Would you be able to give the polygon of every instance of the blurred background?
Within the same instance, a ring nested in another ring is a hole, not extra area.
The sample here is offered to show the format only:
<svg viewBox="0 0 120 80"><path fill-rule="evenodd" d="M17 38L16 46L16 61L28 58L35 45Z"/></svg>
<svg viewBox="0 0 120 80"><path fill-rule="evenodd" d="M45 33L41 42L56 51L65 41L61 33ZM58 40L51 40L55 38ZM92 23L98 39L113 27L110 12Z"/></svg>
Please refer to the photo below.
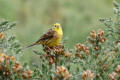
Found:
<svg viewBox="0 0 120 80"><path fill-rule="evenodd" d="M88 36L89 35L89 31L103 28L105 27L99 22L99 18L105 18L113 16L113 0L0 0L0 19L4 19L3 18L10 21L17 21L17 27L12 32L11 30L11 34L16 34L17 38L20 42L23 48L34 42L39 39L40 36L50 28L54 25L53 24L57 22L61 24L63 29L64 34L64 38L62 39L67 39L66 44L67 47L70 48L74 48L74 45L79 42L80 43L84 41L85 41L87 35ZM21 59L22 60L31 64L31 62L39 63L39 56L35 55L33 52L33 50L37 50L42 51L41 46L37 46L33 47L24 51L22 56Z"/></svg>

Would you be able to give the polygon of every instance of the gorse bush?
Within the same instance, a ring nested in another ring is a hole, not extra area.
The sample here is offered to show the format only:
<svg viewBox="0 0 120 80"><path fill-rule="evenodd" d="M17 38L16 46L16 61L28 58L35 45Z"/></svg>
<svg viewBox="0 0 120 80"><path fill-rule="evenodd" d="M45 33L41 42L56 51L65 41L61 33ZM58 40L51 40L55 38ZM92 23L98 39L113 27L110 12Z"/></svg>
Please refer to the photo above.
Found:
<svg viewBox="0 0 120 80"><path fill-rule="evenodd" d="M10 29L11 29L17 24L15 23L14 23L3 20L3 21L0 22L0 80L17 80L30 79L32 76L32 71L24 65L22 66L19 61L16 60L19 60L21 53L20 55L21 51L21 48L19 43L16 39L15 36L11 35L8 35L7 31Z"/></svg>
<svg viewBox="0 0 120 80"><path fill-rule="evenodd" d="M38 56L40 56L40 60L38 62L41 64L37 64L33 63L33 67L32 72L27 66L27 64L20 64L19 60L21 53L24 53L19 43L16 39L15 36L11 36L7 34L7 31L15 26L15 23L11 23L7 21L1 21L0 26L0 52L1 50L0 57L0 79L5 80L25 80L23 79L32 80L119 80L120 78L120 29L120 5L116 2L114 2L114 7L115 5L114 11L115 17L114 19L110 18L100 19L100 22L102 22L106 28L105 31L104 31L100 29L98 31L92 30L86 41L83 43L79 43L75 45L74 49L70 49L66 47L64 41L57 46L53 48L43 47L43 51L42 52L35 50L32 51Z"/></svg>
<svg viewBox="0 0 120 80"><path fill-rule="evenodd" d="M47 80L51 79L51 80L55 79L53 80L118 80L120 77L119 75L120 69L119 63L120 59L119 51L120 51L119 47L120 45L119 43L120 39L120 7L118 3L114 2L115 9L114 7L114 9L115 19L113 20L110 18L100 19L100 22L102 22L106 28L106 30L104 31L100 29L97 31L92 30L90 33L90 35L84 43L79 43L75 45L75 49L71 50L66 48L66 46L64 46L64 42L62 45L58 46L52 50L46 49L44 49L45 54L37 51L33 51L37 54L40 55L40 64L42 65L37 66L38 72L40 73L39 77L37 74L36 78L37 77L40 79Z"/></svg>

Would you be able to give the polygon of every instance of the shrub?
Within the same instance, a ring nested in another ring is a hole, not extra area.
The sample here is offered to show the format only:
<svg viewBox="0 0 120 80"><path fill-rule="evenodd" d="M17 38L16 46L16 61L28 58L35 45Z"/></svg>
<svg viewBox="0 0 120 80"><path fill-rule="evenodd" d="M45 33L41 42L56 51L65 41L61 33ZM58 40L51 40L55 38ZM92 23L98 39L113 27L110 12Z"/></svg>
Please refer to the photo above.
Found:
<svg viewBox="0 0 120 80"><path fill-rule="evenodd" d="M74 49L71 49L67 48L64 44L66 43L62 43L57 46L53 48L43 47L43 52L37 51L32 51L38 56L40 56L40 65L36 64L33 63L33 71L32 71L24 65L20 64L19 59L22 52L23 52L21 47L19 43L13 35L8 35L7 31L15 26L15 23L13 23L6 21L1 21L0 26L0 51L1 49L0 58L0 79L9 80L21 80L25 79L38 80L119 80L120 78L120 62L119 64L120 58L120 53L119 55L120 49L120 5L116 2L114 2L115 9L114 7L115 20L110 19L112 18L100 19L100 20L104 25L107 29L104 31L100 29L97 31L92 30L86 41L83 43L79 43L75 45Z"/></svg>
<svg viewBox="0 0 120 80"><path fill-rule="evenodd" d="M116 80L120 79L119 73L120 71L119 67L120 55L119 56L120 48L119 50L120 44L120 5L116 2L114 2L115 9L114 7L114 9L115 19L113 20L110 18L100 19L100 22L102 22L106 28L106 30L104 31L100 29L97 31L92 30L90 33L89 37L87 39L84 43L79 43L75 45L75 49L72 49L72 51L64 46L64 43L60 45L53 49L44 49L44 53L37 51L33 51L38 55L40 55L40 65L37 65L34 72L34 78L46 80ZM59 69L60 71L57 70ZM39 72L39 77L38 75Z"/></svg>
<svg viewBox="0 0 120 80"><path fill-rule="evenodd" d="M30 79L32 76L32 71L29 69L25 68L25 66L22 66L19 61L21 50L21 48L19 42L14 38L16 37L12 35L8 35L7 31L11 29L17 24L13 22L9 22L4 20L0 22L0 80L17 80Z"/></svg>

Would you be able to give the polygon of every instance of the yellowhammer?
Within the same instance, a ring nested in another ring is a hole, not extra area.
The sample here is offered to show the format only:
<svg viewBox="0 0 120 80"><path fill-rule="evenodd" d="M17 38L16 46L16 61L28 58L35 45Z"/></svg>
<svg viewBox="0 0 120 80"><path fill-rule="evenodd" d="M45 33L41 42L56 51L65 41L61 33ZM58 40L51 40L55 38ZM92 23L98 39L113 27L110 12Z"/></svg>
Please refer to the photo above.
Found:
<svg viewBox="0 0 120 80"><path fill-rule="evenodd" d="M50 29L49 29L47 33L43 34L38 41L37 41L33 44L28 46L27 48L32 47L32 46L40 44L47 47L54 47L58 45L61 41L63 35L62 28L59 23L58 23L54 24L54 26Z"/></svg>

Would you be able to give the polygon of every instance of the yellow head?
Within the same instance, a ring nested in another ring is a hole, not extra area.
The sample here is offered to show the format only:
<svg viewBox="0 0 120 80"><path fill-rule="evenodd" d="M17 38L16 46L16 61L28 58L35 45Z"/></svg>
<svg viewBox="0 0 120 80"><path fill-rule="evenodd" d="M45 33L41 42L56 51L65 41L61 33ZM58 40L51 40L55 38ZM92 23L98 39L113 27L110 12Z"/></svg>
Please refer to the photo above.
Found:
<svg viewBox="0 0 120 80"><path fill-rule="evenodd" d="M57 23L53 25L55 26L51 27L53 28L51 29L56 31L60 29L61 27L59 23Z"/></svg>
<svg viewBox="0 0 120 80"><path fill-rule="evenodd" d="M52 30L56 31L57 33L63 35L62 28L59 23L58 23L54 24L54 26L52 28Z"/></svg>

